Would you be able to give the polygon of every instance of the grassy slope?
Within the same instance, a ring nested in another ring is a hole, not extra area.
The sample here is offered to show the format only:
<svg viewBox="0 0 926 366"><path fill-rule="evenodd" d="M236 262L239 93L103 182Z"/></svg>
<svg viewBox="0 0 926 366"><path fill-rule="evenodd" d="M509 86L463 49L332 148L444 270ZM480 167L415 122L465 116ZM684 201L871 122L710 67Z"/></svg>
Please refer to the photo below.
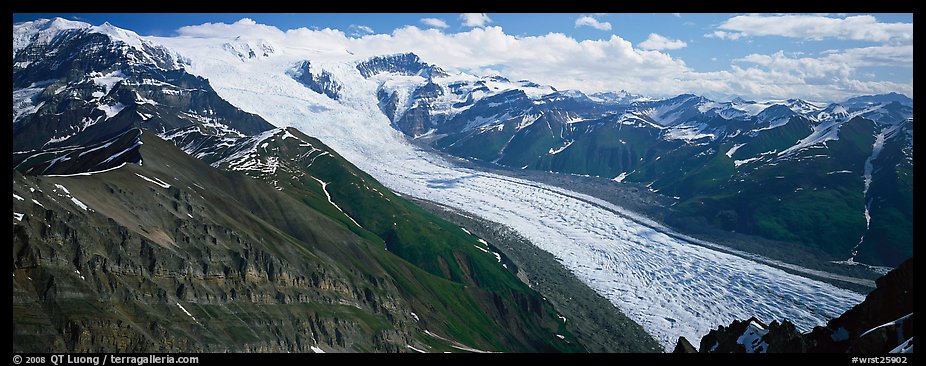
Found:
<svg viewBox="0 0 926 366"><path fill-rule="evenodd" d="M426 213L377 185L391 200L369 199L367 208L389 210L420 226L397 230L396 248L400 248L425 269L386 250L375 236L358 237L336 216L318 212L289 192L280 192L267 183L238 173L213 169L147 132L142 147L144 166L130 165L108 173L70 178L41 178L47 191L52 182L62 182L96 212L85 212L98 227L89 233L126 229L129 236L141 238L143 257L153 257L149 265L138 264L153 272L193 266L193 280L178 288L174 276L162 277L141 268L137 280L121 281L120 292L155 291L159 299L141 304L137 300L117 301L98 288L77 290L84 300L53 299L52 323L64 317L75 324L84 324L105 339L110 332L91 327L101 324L128 324L137 328L133 331L123 330L129 339L145 339L132 345L91 343L68 349L109 350L248 349L286 334L277 345L291 347L305 321L328 324L335 348L359 350L405 350L396 335L410 332L419 344L435 345L434 350L453 350L447 343L423 334L425 329L471 347L496 351L582 351L569 332L564 332L552 306L502 268L491 257L472 247L476 240L465 235L459 228ZM48 320L35 306L14 306L14 319L37 318L35 325L24 320L13 327L35 329ZM96 248L99 257L122 263L120 251L113 253L108 240L84 238L86 248ZM193 315L211 327L190 327L182 313L174 321L166 318L178 310L171 299L175 295ZM377 228L378 212L353 212L365 227ZM218 283L196 279L225 266L225 279ZM173 187L164 190L140 179L135 173L168 181ZM300 286L299 275L321 276L320 288ZM344 166L319 164L318 169L334 174L346 171ZM57 276L71 271L42 265L26 274L45 268ZM568 343L553 336L555 332L566 335ZM330 186L335 201L339 202L339 191ZM330 305L331 301L355 304L350 306ZM412 321L411 311L417 313L421 321ZM129 307L113 313L112 306ZM144 249L147 241L159 246ZM78 266L86 265L78 258L73 261ZM28 333L13 340L26 340ZM322 175L326 181L337 177Z"/></svg>
<svg viewBox="0 0 926 366"><path fill-rule="evenodd" d="M393 262L411 263L417 271L424 270L429 276L409 271L407 278L396 278L397 284L412 299L416 313L423 318L434 316L443 317L430 330L444 330L446 335L465 343L470 339L476 344L487 344L488 348L513 350L510 344L529 344L537 350L579 350L574 343L566 343L552 337L551 328L557 321L555 310L536 293L503 268L492 255L475 248L483 245L456 226L429 213L393 193L365 173L355 167L319 141L293 129L287 129L290 133L313 147L301 146L297 139L273 139L261 153L280 156L281 166L277 171L279 175L262 176L265 181L277 181L282 192L339 222L377 247L389 249L382 251L390 260L391 269L402 274L402 264ZM329 203L321 185L313 177L328 183L326 188L332 199L350 218ZM519 329L499 341L498 327ZM312 149L319 149L328 153L305 154ZM349 218L355 219L360 226L355 225Z"/></svg>
<svg viewBox="0 0 926 366"><path fill-rule="evenodd" d="M861 173L864 169L863 163L870 153L873 140L873 125L870 120L856 119L842 126L838 140L826 142L830 158L814 156L820 153L815 147L801 152L787 164L766 164L755 170L747 165L740 168L753 170L747 175L733 175L729 169L729 181L712 189L706 180L689 182L689 185L702 185L691 198L683 201L674 209L677 215L690 217L699 216L707 218L713 224L728 230L757 234L771 239L797 242L823 250L836 258L846 256L864 232L863 202ZM796 135L781 131L765 136L760 135L761 148L750 147L751 143L741 147L757 150L778 149ZM723 154L718 154L716 160L702 169L722 171L723 165L732 166ZM865 257L866 263L884 263L883 258ZM827 174L848 169L853 173ZM740 155L740 149L734 156Z"/></svg>

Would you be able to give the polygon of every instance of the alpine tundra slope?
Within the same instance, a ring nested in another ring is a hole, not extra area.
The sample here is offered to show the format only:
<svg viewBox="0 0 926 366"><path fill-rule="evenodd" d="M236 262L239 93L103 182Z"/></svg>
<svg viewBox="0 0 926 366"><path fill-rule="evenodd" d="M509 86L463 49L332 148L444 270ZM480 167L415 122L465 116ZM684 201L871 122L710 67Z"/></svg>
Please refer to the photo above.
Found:
<svg viewBox="0 0 926 366"><path fill-rule="evenodd" d="M679 335L694 339L719 325L754 316L764 322L789 318L802 330L808 330L860 302L864 297L854 292L786 272L776 268L686 242L558 190L539 184L456 167L453 163L412 146L393 126L378 104L379 80L365 77L358 65L374 55L356 55L352 51L306 40L294 41L272 31L265 38L232 32L223 36L208 35L150 38L189 59L188 72L206 78L223 98L247 112L258 114L275 126L293 126L333 147L349 161L398 192L448 205L515 228L539 247L554 254L564 265L641 325L670 351Z"/></svg>

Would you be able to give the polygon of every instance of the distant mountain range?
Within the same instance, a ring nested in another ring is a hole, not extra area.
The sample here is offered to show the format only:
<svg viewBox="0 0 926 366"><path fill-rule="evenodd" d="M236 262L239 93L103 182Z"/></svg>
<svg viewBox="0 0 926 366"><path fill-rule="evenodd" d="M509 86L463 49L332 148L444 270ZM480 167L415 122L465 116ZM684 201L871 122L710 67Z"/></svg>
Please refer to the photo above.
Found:
<svg viewBox="0 0 926 366"><path fill-rule="evenodd" d="M451 154L515 169L531 169L611 178L617 181L639 184L678 200L668 220L680 226L710 226L784 241L801 243L825 253L834 260L849 259L875 265L895 266L912 254L912 168L913 100L897 93L855 97L839 103L821 103L796 99L763 101L731 100L723 103L689 93L665 99L653 99L625 92L586 94L575 90L561 91L524 80L513 82L501 76L478 77L465 74L450 74L435 65L425 64L414 54L401 54L370 60L374 68L359 64L362 75L379 81L379 107L399 131Z"/></svg>

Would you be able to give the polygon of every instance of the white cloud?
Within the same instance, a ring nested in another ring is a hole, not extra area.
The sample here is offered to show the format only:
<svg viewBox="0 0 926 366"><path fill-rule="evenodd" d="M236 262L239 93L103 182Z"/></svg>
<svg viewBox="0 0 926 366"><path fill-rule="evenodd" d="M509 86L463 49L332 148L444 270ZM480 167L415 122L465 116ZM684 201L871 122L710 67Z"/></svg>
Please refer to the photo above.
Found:
<svg viewBox="0 0 926 366"><path fill-rule="evenodd" d="M743 33L733 33L722 31L715 31L704 35L705 38L714 38L723 39L736 40L746 35Z"/></svg>
<svg viewBox="0 0 926 366"><path fill-rule="evenodd" d="M812 40L822 40L828 38L863 41L880 42L897 41L912 42L913 34L913 23L881 23L874 16L868 15L849 16L840 18L818 15L768 15L752 14L731 17L716 27L722 31L712 33L718 38L725 39L735 39L745 36L780 36Z"/></svg>
<svg viewBox="0 0 926 366"><path fill-rule="evenodd" d="M858 77L868 77L857 69L861 67L872 66L908 66L912 78L912 46L889 47L885 46L848 49L827 54L820 57L789 57L782 51L769 55L753 54L734 60L734 62L756 65L743 70L737 64L732 67L738 80L745 82L762 83L774 88L769 91L784 97L787 93L825 100L838 100L857 95L878 93L897 92L913 95L912 85L883 81L860 81ZM772 85L776 80L778 85Z"/></svg>
<svg viewBox="0 0 926 366"><path fill-rule="evenodd" d="M667 50L678 49L686 47L687 43L683 41L679 40L673 40L655 33L651 33L647 39L639 44L640 48L644 49L655 50Z"/></svg>
<svg viewBox="0 0 926 366"><path fill-rule="evenodd" d="M449 26L444 20L437 18L421 18L420 22L430 27L437 28L445 29L449 27Z"/></svg>
<svg viewBox="0 0 926 366"><path fill-rule="evenodd" d="M256 25L257 23L253 20L249 18L242 18L235 24L250 25Z"/></svg>
<svg viewBox="0 0 926 366"><path fill-rule="evenodd" d="M176 31L179 35L196 38L217 37L233 38L237 35L263 35L275 37L283 36L284 32L275 27L262 24L258 24L250 18L243 18L232 24L222 23L206 23L199 25L181 27Z"/></svg>
<svg viewBox="0 0 926 366"><path fill-rule="evenodd" d="M866 71L858 68L876 65L903 67L898 72L909 72L912 81L912 45L883 46L838 50L810 57L780 52L768 55L752 54L736 60L722 71L700 72L688 66L684 61L657 50L636 48L628 41L614 34L605 39L581 41L560 33L532 36L517 36L505 33L501 27L493 26L446 34L440 29L422 29L412 26L397 29L389 34L374 34L352 38L340 30L330 29L314 30L303 28L283 32L274 27L259 24L250 25L240 21L233 24L209 24L181 28L177 33L182 37L219 37L230 41L240 34L243 39L259 39L281 47L304 49L308 44L314 50L311 57L358 60L377 55L404 52L415 52L426 62L436 64L450 71L462 71L480 74L500 73L514 80L526 79L564 89L577 89L589 92L623 89L655 97L669 96L689 92L716 98L739 95L749 99L794 98L828 101L842 100L851 96L895 91L913 96L912 83L900 83L874 80L863 76Z"/></svg>
<svg viewBox="0 0 926 366"><path fill-rule="evenodd" d="M679 13L672 13L672 15L678 18L681 18L681 14Z"/></svg>
<svg viewBox="0 0 926 366"><path fill-rule="evenodd" d="M484 13L462 13L459 17L463 25L467 27L484 27L493 20Z"/></svg>
<svg viewBox="0 0 926 366"><path fill-rule="evenodd" d="M609 31L612 29L612 25L608 22L602 22L590 16L582 16L575 20L575 27L577 28L582 26L586 26L594 28L600 30L605 31Z"/></svg>
<svg viewBox="0 0 926 366"><path fill-rule="evenodd" d="M894 46L886 45L884 46L879 46L856 48L841 50L834 50L824 51L827 60L834 62L843 62L851 65L855 67L878 66L911 67L913 64L913 45L908 45Z"/></svg>
<svg viewBox="0 0 926 366"><path fill-rule="evenodd" d="M364 25L356 25L352 24L348 27L351 32L351 35L356 36L363 36L376 33L371 27Z"/></svg>

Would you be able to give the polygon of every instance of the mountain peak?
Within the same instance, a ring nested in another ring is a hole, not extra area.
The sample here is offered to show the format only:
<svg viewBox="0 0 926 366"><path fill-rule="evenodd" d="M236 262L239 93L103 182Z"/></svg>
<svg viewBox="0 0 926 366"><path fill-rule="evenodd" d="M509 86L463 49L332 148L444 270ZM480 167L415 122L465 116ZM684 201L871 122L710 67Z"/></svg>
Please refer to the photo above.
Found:
<svg viewBox="0 0 926 366"><path fill-rule="evenodd" d="M858 106L880 104L885 104L896 101L904 105L912 106L913 100L905 95L891 91L890 93L882 94L859 96L848 99L841 104L852 106Z"/></svg>
<svg viewBox="0 0 926 366"><path fill-rule="evenodd" d="M51 19L39 19L32 21L18 23L13 25L13 53L14 59L17 52L31 43L36 42L48 43L57 36L60 32L73 29L89 29L93 26L85 22L73 21L58 17Z"/></svg>
<svg viewBox="0 0 926 366"><path fill-rule="evenodd" d="M443 70L436 66L422 62L419 56L414 53L408 52L377 56L372 57L358 63L356 67L365 78L368 78L381 73L390 73L404 75L420 75L429 78L432 76L441 76L446 74Z"/></svg>
<svg viewBox="0 0 926 366"><path fill-rule="evenodd" d="M69 20L64 18L58 17L50 19L39 19L32 22L25 22L28 23L34 23L42 27L42 29L58 29L56 30L75 29L90 28L92 25L88 23L79 21Z"/></svg>
<svg viewBox="0 0 926 366"><path fill-rule="evenodd" d="M56 37L62 32L72 30L78 30L86 32L103 34L115 41L120 41L126 44L140 49L143 42L145 42L137 33L114 26L107 21L97 27L85 22L68 20L60 17L50 19L41 19L15 24L13 28L14 58L17 51L32 43L39 43L46 44Z"/></svg>

